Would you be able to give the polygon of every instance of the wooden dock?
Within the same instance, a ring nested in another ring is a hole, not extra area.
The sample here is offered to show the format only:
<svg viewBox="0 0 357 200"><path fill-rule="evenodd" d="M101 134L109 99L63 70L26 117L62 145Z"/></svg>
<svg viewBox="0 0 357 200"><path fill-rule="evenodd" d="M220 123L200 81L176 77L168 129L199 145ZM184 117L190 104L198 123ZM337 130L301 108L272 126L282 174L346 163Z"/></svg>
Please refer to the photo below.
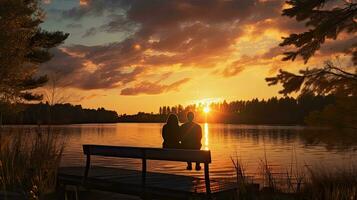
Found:
<svg viewBox="0 0 357 200"><path fill-rule="evenodd" d="M174 149L151 148L143 147L111 146L87 144L83 146L83 153L87 156L85 167L66 167L60 168L58 176L58 186L65 189L70 186L75 188L76 200L81 199L78 197L79 189L94 190L98 190L139 196L144 199L190 199L194 198L203 199L212 199L221 195L225 195L224 200L229 199L229 196L235 197L237 184L221 180L211 180L209 177L209 165L211 162L211 156L210 151L200 150ZM187 176L152 172L147 172L147 160L175 161L180 162L190 162L203 163L204 167L204 179ZM104 156L104 157L140 159L142 162L142 171L125 169L95 166L91 166L91 156ZM67 193L65 190L65 199Z"/></svg>
<svg viewBox="0 0 357 200"><path fill-rule="evenodd" d="M142 187L142 172L134 170L96 166L92 166L90 171L86 180L84 182L84 177L85 167L63 167L59 169L58 180L60 186L64 186L68 185L87 190L100 190L124 194L140 196L143 198L154 199L184 199L195 198L204 199L221 196L229 197L233 198L237 187L235 183L222 180L211 179L210 184L211 192L210 197L207 197L205 180L203 179L187 176L161 173L151 172L146 172L146 180L145 187Z"/></svg>

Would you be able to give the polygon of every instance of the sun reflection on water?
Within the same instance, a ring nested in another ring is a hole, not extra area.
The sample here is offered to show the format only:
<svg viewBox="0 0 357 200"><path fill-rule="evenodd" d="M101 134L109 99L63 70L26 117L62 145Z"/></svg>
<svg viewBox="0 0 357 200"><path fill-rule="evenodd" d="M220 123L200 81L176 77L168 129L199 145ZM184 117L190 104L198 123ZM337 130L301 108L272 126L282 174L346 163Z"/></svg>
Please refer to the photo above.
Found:
<svg viewBox="0 0 357 200"><path fill-rule="evenodd" d="M208 123L204 123L204 150L209 150L209 134L208 127Z"/></svg>

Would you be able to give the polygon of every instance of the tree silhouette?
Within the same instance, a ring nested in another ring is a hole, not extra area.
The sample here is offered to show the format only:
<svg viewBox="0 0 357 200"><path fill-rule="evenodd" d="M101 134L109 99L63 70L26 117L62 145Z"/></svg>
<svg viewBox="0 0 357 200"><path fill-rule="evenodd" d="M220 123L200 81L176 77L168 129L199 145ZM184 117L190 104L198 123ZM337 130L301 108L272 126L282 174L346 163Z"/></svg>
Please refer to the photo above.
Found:
<svg viewBox="0 0 357 200"><path fill-rule="evenodd" d="M64 104L57 104L51 105L47 102L48 103L30 104L18 104L13 106L20 106L23 108L20 112L14 113L6 113L3 117L4 123L9 124L61 124L84 123L114 123L118 121L118 115L115 111L105 110L104 108L92 109L88 109L84 108L80 105L74 105L66 103ZM50 110L51 108L51 112L47 112Z"/></svg>
<svg viewBox="0 0 357 200"><path fill-rule="evenodd" d="M300 22L305 21L307 26L311 28L306 32L296 34L292 34L288 37L284 38L280 46L293 46L298 50L285 52L284 61L295 60L297 56L301 56L307 64L308 61L327 39L331 39L336 40L338 35L344 32L351 34L355 34L357 27L356 17L357 15L357 4L352 1L345 1L341 5L341 1L325 0L291 0L286 2L292 7L284 9L282 15L294 18ZM278 76L265 78L269 85L275 85L281 83L284 88L279 92L285 95L294 92L302 91L303 93L312 92L319 94L341 94L345 96L352 95L356 95L357 79L357 70L353 73L346 70L347 67L338 66L331 62L326 62L323 68L317 68L302 70L297 75L280 69ZM356 66L357 62L357 43L351 45L348 51L352 56L353 65ZM339 6L332 9L326 9L331 6L326 5L332 2Z"/></svg>
<svg viewBox="0 0 357 200"><path fill-rule="evenodd" d="M0 86L0 101L12 103L24 100L40 100L42 96L29 91L45 84L48 80L47 76L35 76L39 65L51 59L52 55L49 53L49 49L62 43L69 35L61 32L49 32L41 29L39 24L43 23L44 13L40 7L41 0L2 0L0 3Z"/></svg>
<svg viewBox="0 0 357 200"><path fill-rule="evenodd" d="M202 122L227 123L259 124L284 124L288 125L295 124L305 124L305 119L311 112L320 112L327 106L335 103L335 97L330 95L328 96L316 96L312 94L304 94L297 98L287 97L279 98L275 97L264 100L254 99L246 101L241 101L243 100L229 102L225 101L221 102L216 102L208 104L211 110L208 117L202 110L208 105L204 104L198 104L188 105L184 107L180 105L176 106L171 106L171 113L158 113L156 114L140 112L134 115L121 115L118 120L121 122L165 122L169 114L174 113L178 116L180 121L183 122L187 121L186 116L187 112L191 111L195 112L195 120ZM167 106L163 106L165 109Z"/></svg>
<svg viewBox="0 0 357 200"><path fill-rule="evenodd" d="M329 2L340 2L342 1L330 0L290 0L285 2L292 7L284 9L282 15L294 18L299 22L306 21L306 26L313 27L306 32L296 34L292 34L288 37L286 37L280 45L282 46L293 45L298 49L295 51L284 52L285 56L283 60L294 60L300 54L306 63L312 55L316 52L325 41L327 39L336 39L339 34L343 32L354 34L357 29L356 14L357 16L357 4L352 1L344 1L344 4L339 7L335 7L331 9L324 9ZM353 60L356 61L357 57L356 43L350 49L354 58Z"/></svg>
<svg viewBox="0 0 357 200"><path fill-rule="evenodd" d="M300 70L299 75L294 74L284 70L280 70L278 75L276 77L272 77L266 78L270 85L274 85L280 83L282 84L283 88L279 93L287 95L293 92L297 92L308 93L312 92L319 95L335 94L339 96L357 96L357 74L355 74L345 71L340 68L335 66L331 61L325 61L325 67L321 68L308 69L304 70Z"/></svg>

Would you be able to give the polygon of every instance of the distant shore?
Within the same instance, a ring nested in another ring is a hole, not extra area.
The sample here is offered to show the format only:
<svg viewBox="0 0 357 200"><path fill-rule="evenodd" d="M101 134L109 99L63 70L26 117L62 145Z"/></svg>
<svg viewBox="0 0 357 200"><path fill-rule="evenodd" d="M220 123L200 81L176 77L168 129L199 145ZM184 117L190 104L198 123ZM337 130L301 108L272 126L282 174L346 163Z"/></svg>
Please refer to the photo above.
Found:
<svg viewBox="0 0 357 200"><path fill-rule="evenodd" d="M319 112L334 102L334 96L307 96L296 98L287 97L281 98L273 97L266 100L253 99L248 101L242 101L222 102L207 104L196 104L184 106L180 105L172 106L160 106L157 112L139 112L135 114L119 114L115 111L102 108L92 109L84 108L80 105L74 105L69 103L52 105L48 103L28 104L19 104L13 105L9 112L0 113L0 124L30 124L34 125L43 124L54 124L58 125L75 124L100 123L165 123L169 114L176 114L180 122L186 122L186 114L190 111L195 112L195 121L203 123L206 122L211 123L234 124L263 125L270 125L279 126L284 125L288 126L305 125L314 125L319 124ZM339 123L335 119L335 125L344 125Z"/></svg>
<svg viewBox="0 0 357 200"><path fill-rule="evenodd" d="M150 124L154 123L163 124L166 122L164 121L160 122L152 121L119 121L115 122L99 122L101 123L96 122L92 122L74 123L61 123L45 124L41 124L21 123L16 123L2 124L2 126L15 126L19 125L20 126L24 125L33 126L48 126L55 125L53 126L70 125L76 125L95 124L117 124L117 123L121 124L130 123L135 124L133 123L146 124ZM211 124L218 124L237 125L246 125L255 126L253 125L259 126L257 125L266 126L295 126L308 127L308 126L301 124L259 124L239 123L219 122L206 122L198 121L198 123L202 124L206 123ZM179 123L184 123L183 121Z"/></svg>

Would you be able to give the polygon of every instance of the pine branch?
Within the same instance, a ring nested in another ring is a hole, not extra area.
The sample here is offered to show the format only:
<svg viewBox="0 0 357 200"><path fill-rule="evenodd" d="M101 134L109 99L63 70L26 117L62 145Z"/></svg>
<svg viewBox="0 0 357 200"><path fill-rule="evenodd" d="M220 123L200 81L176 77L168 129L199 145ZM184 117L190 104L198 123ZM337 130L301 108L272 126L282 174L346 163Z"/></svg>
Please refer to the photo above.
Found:
<svg viewBox="0 0 357 200"><path fill-rule="evenodd" d="M357 15L357 3L351 3L350 5L342 9L337 9L330 11L322 10L315 10L311 9L309 15L305 17L310 19L305 25L313 25L315 28L303 33L297 34L291 34L288 38L283 38L283 42L278 45L282 46L293 45L300 48L296 51L285 52L285 57L281 60L285 61L290 60L294 61L296 59L297 55L301 55L306 63L307 63L310 57L319 49L321 44L325 43L325 38L331 38L336 39L338 34L343 30L346 29L351 32L356 32L355 28L351 28L353 27L357 27L357 23L353 21L353 17ZM283 11L283 15L291 17L299 15L296 12L295 14L291 13L287 14L287 10L290 10L294 8L290 8ZM352 27L347 26L343 23L351 20ZM297 5L301 1L293 1L296 2L292 5ZM297 8L295 8L295 11L300 10ZM302 4L308 4L303 2Z"/></svg>

